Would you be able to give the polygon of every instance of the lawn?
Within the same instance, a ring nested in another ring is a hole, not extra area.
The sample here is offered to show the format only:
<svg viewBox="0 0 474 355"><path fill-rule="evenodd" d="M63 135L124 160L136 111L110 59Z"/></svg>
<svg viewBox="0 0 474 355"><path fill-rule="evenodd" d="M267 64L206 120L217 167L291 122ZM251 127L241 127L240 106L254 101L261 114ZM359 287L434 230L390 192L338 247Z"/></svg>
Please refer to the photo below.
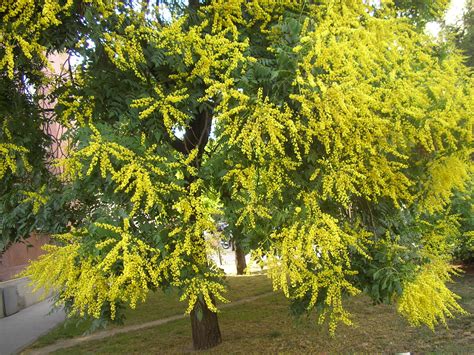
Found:
<svg viewBox="0 0 474 355"><path fill-rule="evenodd" d="M361 296L347 300L347 307L353 314L356 325L352 327L340 326L334 338L330 337L326 328L317 325L313 316L296 319L289 314L288 303L281 294L272 294L247 304L237 305L222 311L219 317L220 325L223 336L223 343L209 352L216 353L236 353L285 352L289 353L330 352L453 352L474 353L474 315L464 316L448 321L449 329L439 326L434 333L426 328L412 328L396 312L394 306L384 305L373 306L368 298ZM56 353L78 354L89 353L179 353L191 351L191 336L189 320L183 319L152 328L118 335L98 341L87 342L77 347L65 349ZM172 297L155 295L130 318L128 324L164 317L176 311L182 311L184 305L176 303ZM261 276L229 278L230 288L229 297L235 299L263 293L270 289L269 281ZM461 303L467 311L474 314L474 274L470 273L460 277L452 287L462 298ZM153 309L156 315L158 307L167 304L166 312L154 317L146 312Z"/></svg>
<svg viewBox="0 0 474 355"><path fill-rule="evenodd" d="M145 303L139 304L135 310L128 309L125 313L126 315L124 326L139 324L156 320L179 314L183 314L186 308L187 304L178 300L177 292L172 292L166 293L159 291L150 293ZM228 276L226 280L228 284L228 292L225 297L231 302L269 292L272 290L271 283L269 279L264 275L256 275L246 276ZM51 331L37 340L31 347L34 348L43 347L53 343L58 340L80 336L86 333L89 329L91 325L91 321L77 321L77 319L71 319L59 325Z"/></svg>

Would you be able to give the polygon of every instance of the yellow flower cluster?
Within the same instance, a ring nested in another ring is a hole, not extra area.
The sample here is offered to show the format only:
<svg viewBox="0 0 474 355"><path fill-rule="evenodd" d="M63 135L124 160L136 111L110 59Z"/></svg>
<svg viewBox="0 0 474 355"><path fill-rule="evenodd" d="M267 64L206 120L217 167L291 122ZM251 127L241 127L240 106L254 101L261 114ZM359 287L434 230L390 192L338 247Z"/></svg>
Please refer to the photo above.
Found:
<svg viewBox="0 0 474 355"><path fill-rule="evenodd" d="M43 185L38 192L34 191L22 191L22 193L26 196L24 200L21 202L26 203L31 203L33 206L33 213L36 214L39 212L40 208L48 202L49 198L45 193L46 191L46 187L47 186Z"/></svg>
<svg viewBox="0 0 474 355"><path fill-rule="evenodd" d="M186 281L185 291L179 300L183 301L188 299L188 307L186 311L189 314L193 309L199 297L203 297L204 301L209 309L214 312L218 312L217 308L211 297L213 297L218 300L224 303L229 301L221 295L226 292L225 286L218 282L201 278L196 277Z"/></svg>
<svg viewBox="0 0 474 355"><path fill-rule="evenodd" d="M128 220L124 220L124 227L118 227L98 222L95 227L103 229L111 235L103 241L96 243L95 247L101 252L97 256L81 253L81 240L88 231L76 231L56 237L62 240L65 246L49 245L44 248L49 251L22 273L35 279L35 289L44 288L45 294L51 290L60 291L59 303L73 299L72 314L89 315L99 319L104 303L110 304L111 318L115 319L116 304L120 302L128 303L131 308L135 308L137 303L144 301L151 285L156 283L156 271L155 267L160 254L158 250L147 245L139 239L132 236L128 230Z"/></svg>
<svg viewBox="0 0 474 355"><path fill-rule="evenodd" d="M148 245L130 233L129 219L124 219L123 228L104 223L96 223L95 227L107 232L111 235L96 243L95 247L100 253L89 254L81 251L81 240L91 231L83 230L55 236L66 245L49 245L44 248L49 252L30 265L23 274L31 277L35 282L35 289L44 288L45 294L51 290L60 291L59 303L74 299L72 314L87 315L99 318L104 304L109 304L112 320L115 316L117 302L124 302L135 308L137 302L143 302L151 286L158 287L164 282L171 282L171 284L184 290L181 300L188 300L188 313L192 310L197 300L201 295L211 310L217 311L210 295L225 303L227 301L222 295L225 291L225 287L215 279L222 274L217 270L191 278L184 279L180 276L183 269L192 265L194 272L199 273L199 266L207 266L206 250L211 247L205 245L206 241L202 237L203 230L214 228L213 223L207 218L208 214L203 203L197 199L191 199L186 207L183 200L175 208L185 214L188 207L193 210L193 222L194 230L185 231L185 238L177 238L169 255L162 257L159 250ZM181 229L174 232L180 233Z"/></svg>
<svg viewBox="0 0 474 355"><path fill-rule="evenodd" d="M218 122L222 130L220 139L225 140L228 145L240 152L250 164L245 165L235 164L231 161L225 163L231 167L222 180L231 185L233 190L242 192L231 197L243 205L237 224L245 222L255 227L256 218L271 219L271 215L268 202L274 199L281 200L286 187L295 186L292 175L302 163L302 154L308 152L310 142L306 140L305 129L300 116L286 105L278 105L269 101L268 97L263 97L263 93L261 89L253 99L243 94L238 98L240 105L218 116ZM251 112L242 114L243 110Z"/></svg>
<svg viewBox="0 0 474 355"><path fill-rule="evenodd" d="M60 115L58 119L62 126L69 128L76 126L86 126L92 122L94 106L94 101L95 97L93 95L83 96L75 94L72 88L74 84L71 82L66 82L63 87L63 92L58 96L57 105L63 107ZM84 81L83 75L80 69L78 69L73 72L75 85L83 85Z"/></svg>
<svg viewBox="0 0 474 355"><path fill-rule="evenodd" d="M148 41L151 39L150 32L145 26L136 27L132 24L125 28L123 36L115 32L104 34L105 43L104 48L111 61L121 70L132 70L139 80L147 81L145 77L139 70L139 65L144 63L145 59L140 41ZM125 20L125 14L119 15L119 21L122 22ZM133 11L128 14L133 16Z"/></svg>
<svg viewBox="0 0 474 355"><path fill-rule="evenodd" d="M319 316L319 322L329 321L330 332L334 334L338 323L351 324L350 315L343 307L343 294L357 295L360 291L349 282L348 278L356 273L351 269L350 250L355 250L366 256L364 250L368 243L369 233L355 228L345 230L334 217L324 213L320 210L313 193L300 195L299 198L306 211L304 220L298 218L301 208L295 210L295 223L272 233L270 237L272 244L270 251L265 253L269 270L269 275L272 279L274 290L281 289L288 298L295 299L302 299L308 294L312 295L307 309L313 308L321 292L325 291L325 301L322 311Z"/></svg>
<svg viewBox="0 0 474 355"><path fill-rule="evenodd" d="M299 145L303 144L301 137L297 132L301 129L297 115L286 104L281 108L269 102L268 97L264 99L261 88L257 95L255 109L250 116L243 117L237 122L228 126L224 133L230 136L229 144L239 146L249 160L255 160L261 164L266 160L284 159L289 153L285 148L285 144L290 138L295 160L301 161L301 156L299 150Z"/></svg>
<svg viewBox="0 0 474 355"><path fill-rule="evenodd" d="M36 0L3 0L0 4L0 13L2 17L2 21L0 24L0 37L4 53L0 60L0 70L6 69L9 78L13 78L15 67L15 50L19 49L24 56L30 60L34 57L45 66L50 66L46 57L47 49L41 42L41 34L50 27L60 26L60 15L69 13L74 3L74 0L43 0L39 2ZM86 0L83 2L92 4L95 7L105 16L109 15L114 7L116 2L115 0ZM37 10L39 6L41 11Z"/></svg>
<svg viewBox="0 0 474 355"><path fill-rule="evenodd" d="M223 272L215 267L208 271L201 272L209 268L208 254L213 252L213 246L203 236L203 232L215 231L215 225L209 216L220 212L216 208L206 203L200 190L204 188L204 182L198 179L191 184L188 196L184 195L174 204L173 209L179 213L180 219L180 225L172 230L169 234L170 240L166 248L167 253L156 267L155 272L157 282L159 283L165 280L184 291L181 300L188 299L188 314L193 308L199 296L202 296L210 310L216 310L215 304L212 302L211 295L221 301L227 302L222 295L225 291L225 287L217 279L223 276ZM185 278L181 277L183 270L191 270L194 276Z"/></svg>
<svg viewBox="0 0 474 355"><path fill-rule="evenodd" d="M7 126L8 119L5 119L2 126L2 133L4 136L4 142L0 142L0 180L4 177L8 170L14 175L17 171L17 164L19 158L21 160L26 170L31 170L31 165L28 163L26 155L29 152L26 148L13 143L12 144L13 138L11 133Z"/></svg>
<svg viewBox="0 0 474 355"><path fill-rule="evenodd" d="M243 41L230 40L227 36L228 29L211 35L207 32L208 23L205 19L201 24L185 29L186 18L184 17L175 21L168 26L157 30L153 37L157 47L164 50L169 55L179 55L188 68L184 71L170 76L170 79L176 80L180 87L186 87L186 84L202 80L206 86L205 95L198 100L204 102L220 97L219 103L214 111L227 115L231 105L230 101L233 100L232 109L237 110L235 102L243 103L245 97L235 86L233 76L234 71L254 59L245 57L244 53L249 43L248 39ZM179 95L185 94L178 91Z"/></svg>
<svg viewBox="0 0 474 355"><path fill-rule="evenodd" d="M133 108L138 108L147 107L145 110L141 111L139 115L140 119L145 119L152 115L154 111L158 110L162 116L165 127L171 136L174 134L172 129L178 126L185 127L189 117L187 114L177 109L175 105L188 97L186 93L187 89L185 88L181 88L174 93L165 95L159 86L155 86L154 90L157 96L158 97L148 97L134 100L130 106Z"/></svg>
<svg viewBox="0 0 474 355"><path fill-rule="evenodd" d="M225 300L221 295L225 287L215 280L220 271L201 274L200 269L208 267L207 255L211 247L203 237L204 231L211 231L216 228L209 216L218 213L215 207L206 205L202 193L204 182L198 179L189 186L187 191L173 183L160 183L159 178L172 173L160 169L187 169L197 153L196 149L181 162L173 162L153 154L157 147L151 146L142 157L117 143L105 141L95 127L91 125L93 135L90 144L84 148L75 152L71 157L65 160L65 175L75 178L84 174L90 175L97 169L102 178L110 177L117 184L116 191L122 191L131 193L130 201L135 205L129 216L134 215L140 207L146 213L152 207L163 202L173 192L178 192L180 197L172 207L178 214L180 223L167 235L170 239L166 248L167 253L153 259L146 259L142 254L149 248L137 237L129 234L126 223L123 229L98 223L97 226L122 237L118 243L113 237L95 245L99 250L108 249L107 254L99 259L88 259L80 260L78 266L84 274L72 276L82 279L77 282L75 293L81 295L80 300L75 301L78 312L85 312L85 305L91 304L86 312L98 317L101 302L111 302L116 299L125 300L134 306L137 301L144 299L146 286L149 281L156 286L167 282L186 291L182 299L188 298L188 312L193 308L198 296L202 295L210 308L215 310L215 306L209 299L211 293L218 299ZM120 258L126 259L130 268L125 266L121 275L101 274L97 272L108 273ZM108 285L108 292L105 286L94 292L90 290L91 284L86 283L86 275L99 285ZM198 276L191 279L182 279L183 269L192 269ZM118 291L125 281L138 276L140 281L132 282L126 290ZM51 260L47 258L41 262L44 269ZM163 214L164 219L155 221L162 226L167 223ZM146 269L147 278L142 274L141 269ZM62 254L58 249L54 249L54 253ZM137 245L129 250L130 244ZM143 275L132 276L135 272ZM74 295L66 294L65 299ZM91 297L85 297L89 292ZM113 313L114 307L111 303Z"/></svg>
<svg viewBox="0 0 474 355"><path fill-rule="evenodd" d="M445 215L439 217L435 222L430 223L426 221L420 221L420 223L423 227L423 234L421 239L423 246L423 255L430 259L434 257L439 258L450 259L453 252L453 241L459 238L460 231L459 230L459 215L450 215L448 210L443 214Z"/></svg>
<svg viewBox="0 0 474 355"><path fill-rule="evenodd" d="M428 211L429 213L440 212L451 200L453 190L456 189L461 191L465 191L464 186L470 172L473 173L473 168L469 163L464 161L463 154L459 154L447 156L434 161L428 166L428 173L430 181L424 191L425 195L419 206L420 210Z"/></svg>
<svg viewBox="0 0 474 355"><path fill-rule="evenodd" d="M429 211L437 210L445 204L453 188L459 188L467 173L470 149L460 150L453 156L453 148L463 141L472 140L473 101L468 99L472 94L472 81L466 69L456 64L457 58L440 64L428 46L416 45L428 41L424 35L414 31L407 23L395 19L389 20L371 16L362 2L345 3L323 2L328 10L322 11L320 5L314 6L315 27L308 20L303 28L299 45L294 50L300 57L299 66L294 84L300 93L292 95L292 99L301 104L301 114L309 120L310 134L324 145L326 153L318 162L319 168L313 177L322 177L324 197L334 196L339 203L349 204L349 196L358 195L374 200L381 196L391 197L396 205L400 199L409 202L418 197L412 189L420 178L426 182L427 190L425 206L430 206ZM442 170L448 165L458 173L443 177L435 164L425 176L409 176L406 171L410 155L417 160L424 154L438 154ZM426 116L426 108L430 108L430 117Z"/></svg>
<svg viewBox="0 0 474 355"><path fill-rule="evenodd" d="M30 166L26 158L28 151L26 148L10 143L0 143L0 179L2 179L9 169L13 174L17 172L17 161L19 157L22 161L24 166L28 169L30 169Z"/></svg>
<svg viewBox="0 0 474 355"><path fill-rule="evenodd" d="M282 1L280 0L252 0L248 1L240 0L212 0L210 4L200 9L201 15L206 18L208 14L212 14L212 31L215 33L222 31L224 29L231 29L233 34L237 36L239 26L252 27L256 25L260 25L260 30L264 32L268 32L268 24L273 20L279 18L286 9L297 9L302 7L305 1L293 0ZM243 18L246 14L249 18Z"/></svg>
<svg viewBox="0 0 474 355"><path fill-rule="evenodd" d="M130 199L134 207L129 216L133 216L141 206L146 214L154 205L160 205L163 198L173 191L182 191L181 187L175 183L161 182L151 176L166 177L169 172L164 169L175 169L181 166L179 163L170 161L165 157L153 154L157 146L151 145L142 157L120 144L103 140L99 131L90 124L93 134L89 145L75 152L68 158L62 161L65 169L63 177L71 179L82 178L84 169L87 168L86 175L91 175L97 167L102 178L111 177L113 182L117 185L116 190L132 194Z"/></svg>
<svg viewBox="0 0 474 355"><path fill-rule="evenodd" d="M452 274L456 274L456 268L452 266L446 261L439 259L435 259L429 264L424 265L417 275L414 280L405 283L403 294L398 302L398 311L407 318L412 325L417 326L423 324L427 325L430 329L434 330L435 325L440 321L447 326L446 321L446 317L454 318L454 313L467 314L459 305L456 300L460 298L446 287L445 283L452 280Z"/></svg>
<svg viewBox="0 0 474 355"><path fill-rule="evenodd" d="M291 158L283 157L278 160L268 160L266 166L262 167L251 165L247 167L243 167L239 164L227 172L223 179L224 182L231 184L233 190L241 192L233 195L233 199L242 203L242 208L239 212L240 216L237 222L239 225L245 222L254 228L256 224L256 218L271 219L270 208L266 202L270 201L275 198L280 200L285 186L295 186L295 182L291 180L290 173L296 169L298 165Z"/></svg>
<svg viewBox="0 0 474 355"><path fill-rule="evenodd" d="M124 34L110 33L105 35L105 48L109 58L121 71L131 70L141 80L151 80L154 90L153 96L136 99L132 102L131 107L144 109L140 114L141 119L147 118L157 110L162 116L165 127L172 135L172 129L179 127L186 127L190 118L189 113L177 106L189 97L188 88L190 83L202 80L206 87L204 95L197 100L204 102L220 97L218 106L214 111L221 112L225 115L238 113L239 108L235 107L235 101L241 102L240 109L244 108L244 101L249 99L236 88L232 76L234 71L253 59L244 57L243 53L248 46L249 40L239 41L228 39L228 28L212 35L208 33L209 22L205 20L199 25L188 26L187 18L183 16L164 26L156 22L142 21L138 29L132 24L125 29ZM139 68L145 61L142 45L143 41L163 51L165 56L180 58L185 66L175 73L170 74L169 78L177 84L171 93L163 84L143 75ZM233 111L229 112L231 100Z"/></svg>

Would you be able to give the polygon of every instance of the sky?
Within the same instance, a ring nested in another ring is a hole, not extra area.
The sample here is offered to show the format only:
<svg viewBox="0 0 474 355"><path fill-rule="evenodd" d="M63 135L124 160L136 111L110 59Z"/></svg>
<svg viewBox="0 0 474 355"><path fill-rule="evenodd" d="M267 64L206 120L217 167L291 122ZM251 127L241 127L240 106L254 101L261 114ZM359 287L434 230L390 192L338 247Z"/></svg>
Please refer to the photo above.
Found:
<svg viewBox="0 0 474 355"><path fill-rule="evenodd" d="M449 8L446 14L446 16L445 21L446 19L447 24L454 24L462 18L463 10L466 5L466 0L452 0Z"/></svg>
<svg viewBox="0 0 474 355"><path fill-rule="evenodd" d="M466 3L466 0L451 0L450 6L445 16L445 20L447 25L452 25L461 20ZM436 37L437 37L441 27L439 23L435 22L429 22L426 27L426 31Z"/></svg>

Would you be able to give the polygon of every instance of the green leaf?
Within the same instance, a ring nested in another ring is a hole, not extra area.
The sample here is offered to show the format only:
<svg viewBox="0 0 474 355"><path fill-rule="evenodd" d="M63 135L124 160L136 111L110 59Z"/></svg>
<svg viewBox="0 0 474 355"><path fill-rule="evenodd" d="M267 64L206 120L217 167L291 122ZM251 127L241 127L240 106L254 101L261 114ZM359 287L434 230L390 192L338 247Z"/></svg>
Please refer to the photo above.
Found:
<svg viewBox="0 0 474 355"><path fill-rule="evenodd" d="M203 317L203 312L201 308L202 307L198 307L195 313L198 320L198 321L202 321Z"/></svg>

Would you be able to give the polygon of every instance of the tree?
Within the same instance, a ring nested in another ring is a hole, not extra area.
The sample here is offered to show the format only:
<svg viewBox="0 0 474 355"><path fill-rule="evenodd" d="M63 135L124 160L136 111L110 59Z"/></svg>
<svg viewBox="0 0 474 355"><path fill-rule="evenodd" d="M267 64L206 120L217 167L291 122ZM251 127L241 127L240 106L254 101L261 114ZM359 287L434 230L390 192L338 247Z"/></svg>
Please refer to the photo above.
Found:
<svg viewBox="0 0 474 355"><path fill-rule="evenodd" d="M351 324L350 316L343 306L343 298L365 291L377 302L398 302L400 312L413 324L433 326L461 309L454 294L445 285L455 270L449 263L449 235L456 232L456 220L446 208L454 190L462 190L468 177L472 127L472 76L454 51L439 59L438 48L391 4L372 6L362 2L241 1L166 2L155 8L151 2L65 1L44 0L41 4L26 0L0 6L5 44L0 49L0 68L9 79L22 72L10 53L34 62L44 63L44 53L59 45L83 58L68 80L59 81L51 96L58 101L54 112L68 129L72 150L63 162L64 196L82 213L71 228L48 247L49 252L26 271L39 286L59 291L59 300L81 316L117 318L121 308L144 300L149 290L177 287L188 304L195 349L206 349L222 341L216 315L216 300L225 301L222 273L208 258L209 246L203 234L216 228L210 217L218 212L204 201L210 190L228 194L224 200L226 217L241 230L242 242L252 250L255 262L266 263L276 289L282 289L296 313L317 310L320 322L328 321L332 333L339 322Z"/></svg>
<svg viewBox="0 0 474 355"><path fill-rule="evenodd" d="M467 189L468 193L457 192L453 197L452 204L452 211L460 216L460 226L459 231L460 233L454 241L454 257L459 261L466 263L470 263L474 262L474 175L471 170L470 179ZM474 2L471 0L466 1L462 23L446 27L447 39L447 45L451 44L450 39L454 39L454 44L458 49L462 50L462 54L466 57L466 65L472 68L474 67Z"/></svg>
<svg viewBox="0 0 474 355"><path fill-rule="evenodd" d="M48 99L44 89L50 84L50 79L42 70L44 65L37 61L32 61L30 57L23 55L18 45L9 46L9 40L21 42L21 37L16 38L10 26L9 17L5 12L8 7L13 5L7 3L0 5L0 17L2 21L0 32L2 40L0 51L0 167L0 256L12 243L24 241L33 231L56 232L63 230L70 217L66 210L66 205L61 203L61 185L53 174L53 158L55 151L52 149L57 139L48 130L54 119L47 107ZM15 68L13 68L13 57Z"/></svg>
<svg viewBox="0 0 474 355"><path fill-rule="evenodd" d="M403 17L414 24L419 29L423 29L427 22L440 20L442 19L451 1L448 0L393 0L394 6L398 10L398 15Z"/></svg>
<svg viewBox="0 0 474 355"><path fill-rule="evenodd" d="M23 83L0 76L0 109L2 113L2 125L0 133L0 177L2 181L0 188L0 255L8 245L20 239L23 235L28 235L35 220L30 204L21 204L20 201L37 196L30 193L31 185L35 185L39 190L45 182L46 169L42 158L45 154L45 146L46 136L40 128L41 122L35 106L30 100L27 89ZM37 172L36 176L31 173L33 169ZM30 150L31 147L37 147L40 149ZM23 120L15 119L23 116Z"/></svg>
<svg viewBox="0 0 474 355"><path fill-rule="evenodd" d="M471 0L467 0L465 10L463 17L462 23L460 25L448 26L448 33L452 33L454 36L456 46L462 50L467 58L466 64L471 67L474 67L474 2Z"/></svg>

